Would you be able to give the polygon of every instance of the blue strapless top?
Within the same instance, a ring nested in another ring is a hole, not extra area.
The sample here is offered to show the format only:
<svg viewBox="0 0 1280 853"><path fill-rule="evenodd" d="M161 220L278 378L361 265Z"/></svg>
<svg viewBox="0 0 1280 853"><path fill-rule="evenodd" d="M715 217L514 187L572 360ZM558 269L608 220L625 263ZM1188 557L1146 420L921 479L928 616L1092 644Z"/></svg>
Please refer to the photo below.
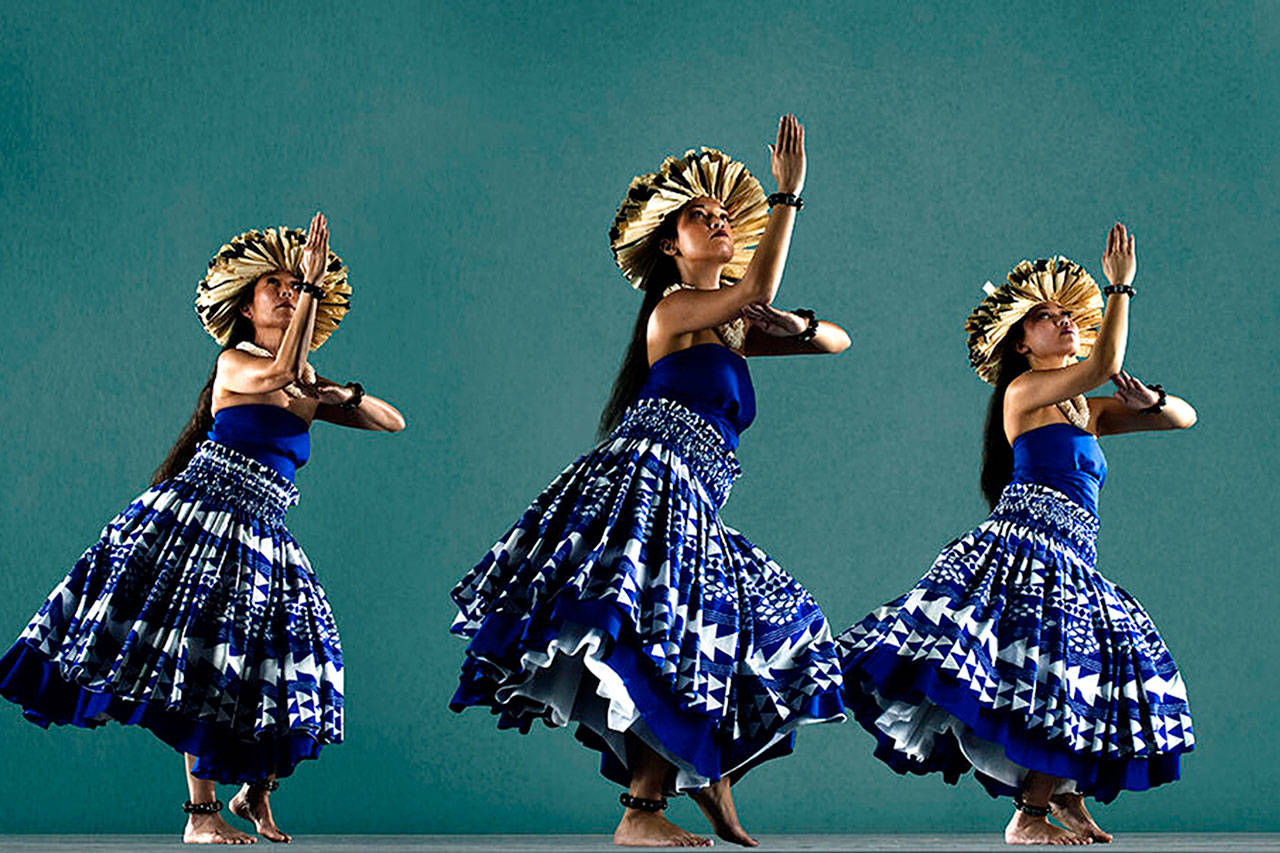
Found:
<svg viewBox="0 0 1280 853"><path fill-rule="evenodd" d="M281 407L265 404L246 404L222 408L214 415L214 424L208 434L209 439L234 449L271 468L291 482L294 478L295 470L306 463L310 454L309 425L305 420Z"/></svg>
<svg viewBox="0 0 1280 853"><path fill-rule="evenodd" d="M741 432L748 428L755 416L755 396L745 358L720 344L704 343L668 354L653 364L638 399L661 397L679 402L712 424L721 435L730 449L736 449Z"/></svg>
<svg viewBox="0 0 1280 853"><path fill-rule="evenodd" d="M1096 516L1099 492L1107 474L1107 465L1096 436L1071 424L1053 423L1024 432L1015 439L1012 445L1014 459L1012 482L1041 484L1060 491Z"/></svg>

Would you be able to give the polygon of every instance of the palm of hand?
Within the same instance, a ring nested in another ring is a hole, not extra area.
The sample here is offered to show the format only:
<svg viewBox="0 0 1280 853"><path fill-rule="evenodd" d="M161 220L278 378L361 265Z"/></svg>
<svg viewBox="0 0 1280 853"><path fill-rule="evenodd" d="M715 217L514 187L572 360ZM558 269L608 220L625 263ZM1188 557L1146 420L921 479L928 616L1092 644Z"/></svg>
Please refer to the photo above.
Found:
<svg viewBox="0 0 1280 853"><path fill-rule="evenodd" d="M1127 285L1132 283L1136 273L1136 259L1134 238L1121 223L1116 223L1108 233L1106 249L1102 258L1103 272L1112 284Z"/></svg>
<svg viewBox="0 0 1280 853"><path fill-rule="evenodd" d="M323 277L328 257L329 234L326 219L322 213L317 212L313 217L309 228L307 241L303 248L302 265L304 281L316 283Z"/></svg>

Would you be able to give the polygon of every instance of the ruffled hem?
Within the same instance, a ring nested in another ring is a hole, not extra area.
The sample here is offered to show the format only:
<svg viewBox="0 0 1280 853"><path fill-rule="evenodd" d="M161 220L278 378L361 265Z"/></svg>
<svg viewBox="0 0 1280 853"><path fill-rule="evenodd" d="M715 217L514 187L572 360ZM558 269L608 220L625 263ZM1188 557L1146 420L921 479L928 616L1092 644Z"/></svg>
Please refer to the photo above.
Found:
<svg viewBox="0 0 1280 853"><path fill-rule="evenodd" d="M260 780L272 774L282 778L290 775L299 762L317 758L324 744L315 732L298 730L262 733L253 741L244 741L224 727L191 719L157 703L123 698L89 689L66 680L55 663L39 651L20 640L0 660L0 695L22 706L25 719L46 729L50 724L95 728L109 721L146 728L177 751L197 756L192 775L222 783L240 783Z"/></svg>
<svg viewBox="0 0 1280 853"><path fill-rule="evenodd" d="M915 706L936 705L968 728L972 734L1001 748L1010 762L1026 769L1073 781L1077 792L1106 803L1114 800L1121 790L1143 791L1180 778L1180 755L1195 749L1191 744L1151 755L1105 758L1082 754L1047 739L1043 729L1029 729L1021 717L982 706L968 687L930 665L905 660L891 650L874 649L861 654L854 665L845 664L845 702L857 721L878 740L875 756L900 774L925 775L939 771L947 783L954 784L972 767L953 731L938 731L932 750L923 759L902 752L894 738L876 724L886 709L877 700L877 695L890 702L904 702ZM974 774L992 797L1013 796L1020 792L1014 787L979 771Z"/></svg>
<svg viewBox="0 0 1280 853"><path fill-rule="evenodd" d="M520 614L493 612L474 635L450 709L459 712L470 706L486 706L499 717L498 727L528 733L535 719L553 727L578 722L577 739L601 753L601 774L624 787L631 781L626 733L632 733L669 760L677 769L673 792L701 788L727 775L736 781L756 765L792 752L796 727L804 724L842 721L845 716L838 683L823 691L816 690L801 707L791 708L787 719L751 737L727 738L710 715L682 707L647 659L635 649L639 645L621 610L602 601L583 601L561 595L541 630L521 636L524 625ZM533 683L541 676L553 680L557 660L569 666L579 662L590 675L558 688L561 702ZM520 649L518 665L501 663L512 649Z"/></svg>

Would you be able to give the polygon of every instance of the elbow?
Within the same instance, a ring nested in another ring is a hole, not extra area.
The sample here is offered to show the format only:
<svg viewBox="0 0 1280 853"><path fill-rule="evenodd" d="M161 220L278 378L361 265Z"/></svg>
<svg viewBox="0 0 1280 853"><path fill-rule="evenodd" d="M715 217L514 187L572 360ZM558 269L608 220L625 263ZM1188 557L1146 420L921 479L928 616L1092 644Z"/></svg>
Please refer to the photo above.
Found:
<svg viewBox="0 0 1280 853"><path fill-rule="evenodd" d="M296 365L292 364L278 366L270 380L270 384L277 386L272 390L280 390L288 386L297 382L301 376L301 372Z"/></svg>
<svg viewBox="0 0 1280 853"><path fill-rule="evenodd" d="M1094 363L1095 374L1094 379L1097 385L1101 385L1117 375L1123 368L1123 353L1096 353L1097 357Z"/></svg>
<svg viewBox="0 0 1280 853"><path fill-rule="evenodd" d="M383 425L383 431L394 434L401 432L406 428L407 424L405 419L399 411L392 411Z"/></svg>

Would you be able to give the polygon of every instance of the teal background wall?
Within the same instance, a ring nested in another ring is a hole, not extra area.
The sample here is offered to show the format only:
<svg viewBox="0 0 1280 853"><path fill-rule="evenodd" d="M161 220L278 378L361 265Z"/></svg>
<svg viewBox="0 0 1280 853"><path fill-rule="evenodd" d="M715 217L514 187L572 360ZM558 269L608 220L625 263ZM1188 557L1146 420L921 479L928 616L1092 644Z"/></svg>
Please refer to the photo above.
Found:
<svg viewBox="0 0 1280 853"><path fill-rule="evenodd" d="M638 305L608 255L606 231L630 177L695 144L734 152L763 178L777 114L794 110L808 126L810 176L779 303L812 306L851 329L854 347L842 357L755 363L761 415L741 446L745 470L724 515L805 581L838 630L914 583L942 545L986 515L976 485L985 388L966 366L962 324L981 288L1023 258L1063 252L1098 274L1105 230L1118 217L1136 232L1140 262L1128 367L1196 404L1201 421L1190 433L1110 438L1100 569L1139 596L1158 621L1189 681L1199 743L1178 785L1125 797L1103 811L1110 826L1134 830L1280 830L1280 815L1261 792L1280 760L1275 718L1277 318L1275 149L1280 3L993 3L219 3L52 4L0 5L0 419L0 633L12 638L102 525L140 490L188 415L216 352L190 307L209 255L236 232L326 213L355 290L353 311L314 363L401 405L411 428L392 438L319 427L290 525L322 575L341 622L347 662L349 740L298 771L275 798L282 823L294 833L607 832L617 820L616 794L568 732L499 733L485 712L448 712L463 644L449 634L449 589L562 467L587 447ZM6 704L0 712L0 832L176 832L184 793L180 757L140 730L37 730ZM754 771L736 791L747 825L756 832L992 830L1008 812L975 785L898 778L871 757L871 738L849 723L803 730L795 756ZM673 814L698 826L691 803L679 802Z"/></svg>

